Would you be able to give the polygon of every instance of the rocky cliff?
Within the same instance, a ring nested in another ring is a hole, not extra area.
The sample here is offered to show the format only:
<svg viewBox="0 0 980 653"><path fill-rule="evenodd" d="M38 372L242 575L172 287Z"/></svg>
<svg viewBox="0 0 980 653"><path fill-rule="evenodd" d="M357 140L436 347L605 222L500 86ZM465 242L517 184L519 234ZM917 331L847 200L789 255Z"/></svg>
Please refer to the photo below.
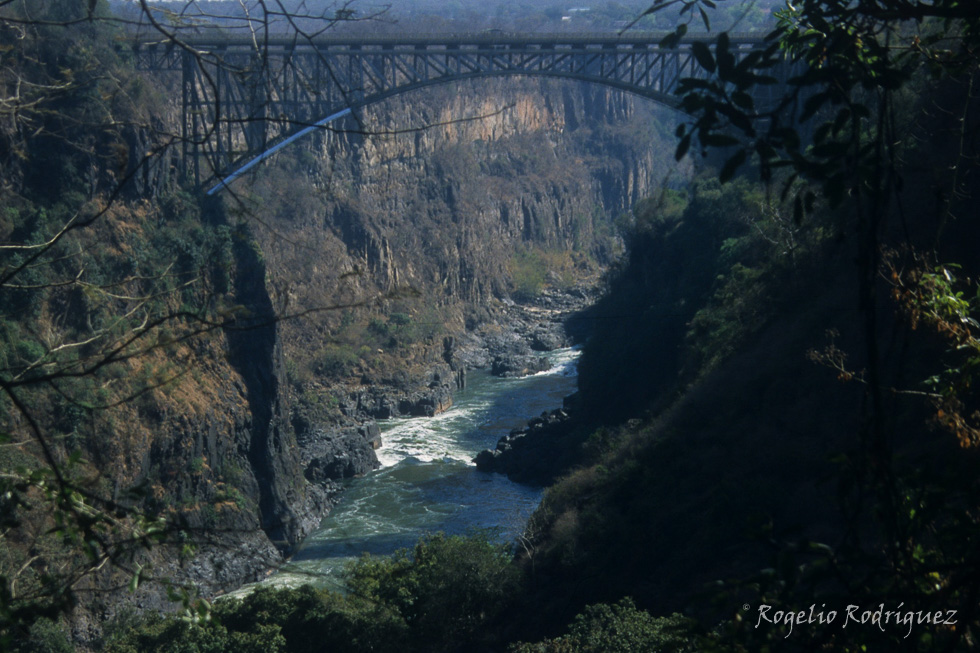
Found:
<svg viewBox="0 0 980 653"><path fill-rule="evenodd" d="M497 79L430 89L391 99L304 141L231 191L263 221L255 230L268 264L270 285L288 314L302 316L281 324L286 356L293 371L299 423L304 428L326 419L382 417L442 410L452 389L469 334L493 323L510 295L534 294L547 285L571 284L578 277L594 275L617 255L618 236L613 220L676 173L669 138L673 120L651 104L605 88L551 80ZM426 400L403 401L421 382L432 390ZM395 388L397 397L379 397L379 387Z"/></svg>
<svg viewBox="0 0 980 653"><path fill-rule="evenodd" d="M100 217L65 243L71 252L52 270L86 285L87 291L51 277L51 295L18 309L3 334L12 356L76 339L118 314L131 318L138 333L145 312L157 326L142 355L109 364L74 386L32 396L29 401L53 406L41 424L57 442L59 456L80 452L99 492L121 497L128 486L141 490L132 503L179 526L168 546L137 557L155 576L176 579L208 595L256 579L314 528L339 491L338 481L374 469L379 436L373 420L398 415L431 415L447 409L469 366L487 366L504 375L534 371L538 351L564 343L546 324L520 319L520 338L511 338L513 298L549 302L549 287L568 289L597 275L618 253L614 219L669 176L673 166L668 137L673 122L639 101L608 90L550 80L502 79L433 89L388 101L286 150L216 201L196 198L178 188L173 168L156 160L142 169ZM52 199L46 178L12 174L23 194L2 234L8 240L27 232L19 221ZM158 145L148 126L119 135L117 149L133 154ZM163 592L141 589L134 601L145 607L161 605ZM101 598L87 604L89 615L102 621L114 608ZM91 590L125 585L119 576L91 579ZM109 164L93 159L86 164L110 182ZM110 193L100 186L86 190L93 207ZM78 619L81 640L91 622ZM23 427L1 415L13 433Z"/></svg>

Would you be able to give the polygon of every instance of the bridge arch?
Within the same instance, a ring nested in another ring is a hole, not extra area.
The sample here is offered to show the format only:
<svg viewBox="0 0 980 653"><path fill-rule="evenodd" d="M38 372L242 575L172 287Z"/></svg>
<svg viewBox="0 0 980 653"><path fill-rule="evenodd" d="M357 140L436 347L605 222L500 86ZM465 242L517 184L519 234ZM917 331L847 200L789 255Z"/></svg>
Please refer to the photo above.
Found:
<svg viewBox="0 0 980 653"><path fill-rule="evenodd" d="M138 64L145 69L180 72L184 156L198 182L204 181L215 192L251 167L310 132L355 110L404 93L447 83L491 77L514 76L561 78L597 84L634 94L676 109L679 105L673 92L681 78L707 75L694 58L692 46L698 39L686 39L673 48L661 48L662 33L621 36L606 34L481 34L470 35L402 36L315 39L306 42L283 38L269 40L258 53L251 41L233 38L199 38L189 41L190 50L146 43L137 44ZM748 52L762 40L756 35L737 35L731 39L734 52ZM207 59L195 56L191 49L215 54Z"/></svg>
<svg viewBox="0 0 980 653"><path fill-rule="evenodd" d="M498 71L436 80L423 83L398 87L385 92L368 97L332 112L307 124L290 119L295 129L267 142L265 149L255 153L247 152L229 162L229 168L224 172L216 173L204 182L207 195L213 195L228 187L231 183L257 165L268 159L281 150L315 131L349 115L355 111L384 101L393 97L441 85L482 79L521 76L533 78L545 78L570 80L600 85L631 93L674 109L679 109L677 96L656 92L642 93L632 88L602 80L593 80L569 75L553 74L516 73L505 71Z"/></svg>

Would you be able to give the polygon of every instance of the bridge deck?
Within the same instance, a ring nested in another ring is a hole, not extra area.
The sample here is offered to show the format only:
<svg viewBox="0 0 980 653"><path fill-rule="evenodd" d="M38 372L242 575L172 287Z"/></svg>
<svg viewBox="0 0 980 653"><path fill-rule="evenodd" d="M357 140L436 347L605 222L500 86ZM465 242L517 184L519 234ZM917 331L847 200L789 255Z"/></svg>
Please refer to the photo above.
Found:
<svg viewBox="0 0 980 653"><path fill-rule="evenodd" d="M354 49L363 47L388 49L425 49L485 47L510 49L515 48L529 48L544 49L561 48L660 47L660 42L669 34L665 32L633 32L622 35L614 33L517 33L498 31L485 31L473 33L391 34L365 35L323 35L307 38L294 34L290 35L270 36L233 35L223 33L180 36L180 41L193 48L216 49L268 47L288 49L298 48L311 49ZM756 45L764 42L764 34L747 32L729 34L730 43L735 46ZM708 34L694 34L681 39L680 48L695 42L713 42L716 36ZM139 48L174 44L157 38L134 38L134 45Z"/></svg>

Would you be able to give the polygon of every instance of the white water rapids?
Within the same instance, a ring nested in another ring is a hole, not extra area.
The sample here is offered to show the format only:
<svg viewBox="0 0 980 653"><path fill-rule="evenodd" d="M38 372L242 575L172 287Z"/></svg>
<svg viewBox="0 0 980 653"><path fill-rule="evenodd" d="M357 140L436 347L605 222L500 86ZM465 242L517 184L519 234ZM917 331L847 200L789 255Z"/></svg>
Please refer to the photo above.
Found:
<svg viewBox="0 0 980 653"><path fill-rule="evenodd" d="M427 532L466 533L478 529L494 529L503 541L514 541L541 498L542 489L514 483L502 475L477 471L472 460L482 449L493 448L500 437L525 424L531 418L561 406L563 397L575 391L578 350L564 349L548 353L552 366L548 371L517 379L497 378L479 370L468 373L466 389L457 393L453 408L432 418L407 418L381 421L383 445L377 453L383 468L348 483L339 503L322 522L319 528L302 543L288 564L261 584L281 586L310 582L339 589L344 565L365 553L388 556L399 549L410 547ZM250 591L248 586L235 594Z"/></svg>

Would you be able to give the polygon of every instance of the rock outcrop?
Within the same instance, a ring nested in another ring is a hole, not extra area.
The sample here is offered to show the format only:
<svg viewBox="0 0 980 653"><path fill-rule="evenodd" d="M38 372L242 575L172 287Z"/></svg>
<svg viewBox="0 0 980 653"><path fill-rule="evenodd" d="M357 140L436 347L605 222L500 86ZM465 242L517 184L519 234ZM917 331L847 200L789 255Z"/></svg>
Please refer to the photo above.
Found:
<svg viewBox="0 0 980 653"><path fill-rule="evenodd" d="M374 421L357 428L342 428L329 431L317 430L309 435L301 442L305 467L304 475L311 483L326 484L363 475L380 467L375 451L381 444L380 430Z"/></svg>
<svg viewBox="0 0 980 653"><path fill-rule="evenodd" d="M512 431L500 438L494 450L487 449L481 452L474 458L478 470L505 474L514 481L531 485L548 486L560 475L567 471L571 462L577 459L581 436L576 423L570 419L570 405L574 400L570 397L565 400L563 408L544 413L528 421L526 426Z"/></svg>

